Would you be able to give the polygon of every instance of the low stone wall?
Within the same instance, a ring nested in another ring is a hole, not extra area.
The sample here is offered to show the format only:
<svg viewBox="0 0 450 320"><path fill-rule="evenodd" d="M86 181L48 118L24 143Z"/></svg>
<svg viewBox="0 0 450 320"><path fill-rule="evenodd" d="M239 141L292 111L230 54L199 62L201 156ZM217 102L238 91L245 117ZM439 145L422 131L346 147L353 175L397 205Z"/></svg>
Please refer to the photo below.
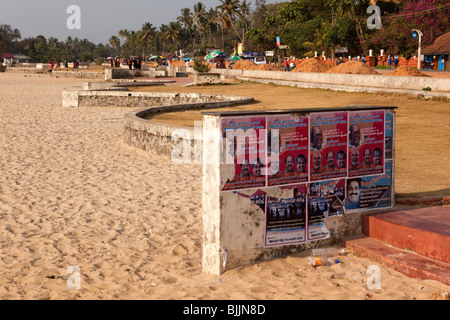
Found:
<svg viewBox="0 0 450 320"><path fill-rule="evenodd" d="M318 73L306 72L263 71L257 70L245 70L211 69L212 72L221 74L227 76L272 80L289 81L300 82L312 84L326 84L358 87L362 90L366 88L398 89L403 90L416 90L420 91L424 88L430 87L432 91L450 92L450 78L426 77L399 76L377 75L353 74Z"/></svg>
<svg viewBox="0 0 450 320"><path fill-rule="evenodd" d="M184 139L178 141L172 141L172 135L175 130L181 130L190 137L189 142L192 146L196 143L194 137L194 128L168 125L155 122L149 119L155 114L185 110L218 108L235 105L240 105L250 103L255 100L251 97L201 94L195 93L170 93L148 92L122 92L100 91L64 91L62 95L64 107L120 107L141 108L137 110L126 114L124 118L124 139L125 143L137 148L164 155L171 156L174 147ZM199 139L198 143L202 143Z"/></svg>
<svg viewBox="0 0 450 320"><path fill-rule="evenodd" d="M57 71L53 70L51 73L53 77L54 76L60 78L66 78L85 79L103 79L104 77L104 72L97 72L69 71Z"/></svg>
<svg viewBox="0 0 450 320"><path fill-rule="evenodd" d="M6 72L10 73L29 74L46 74L50 72L50 69L42 69L32 68L14 67L7 67Z"/></svg>
<svg viewBox="0 0 450 320"><path fill-rule="evenodd" d="M132 87L158 86L163 85L166 83L172 83L176 81L170 80L137 80L121 79L116 80L99 82L91 82L83 83L83 90L120 90L127 91L127 87Z"/></svg>
<svg viewBox="0 0 450 320"><path fill-rule="evenodd" d="M104 79L108 81L115 79L128 79L138 77L142 77L155 78L157 75L156 69L152 68L151 68L147 70L134 70L136 69L131 70L122 68L107 68L106 70L105 68Z"/></svg>
<svg viewBox="0 0 450 320"><path fill-rule="evenodd" d="M221 81L221 74L217 73L205 72L195 72L194 75L194 84L211 83L220 83Z"/></svg>

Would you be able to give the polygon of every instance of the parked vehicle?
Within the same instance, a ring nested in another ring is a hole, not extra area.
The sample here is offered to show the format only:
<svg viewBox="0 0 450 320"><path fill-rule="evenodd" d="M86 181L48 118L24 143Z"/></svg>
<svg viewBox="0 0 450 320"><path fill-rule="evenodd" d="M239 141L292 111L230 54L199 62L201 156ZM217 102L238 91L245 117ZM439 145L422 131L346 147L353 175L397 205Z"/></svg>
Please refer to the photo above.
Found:
<svg viewBox="0 0 450 320"><path fill-rule="evenodd" d="M258 56L260 57L256 57L253 62L258 65L261 64L267 64L267 60L266 57L262 56Z"/></svg>

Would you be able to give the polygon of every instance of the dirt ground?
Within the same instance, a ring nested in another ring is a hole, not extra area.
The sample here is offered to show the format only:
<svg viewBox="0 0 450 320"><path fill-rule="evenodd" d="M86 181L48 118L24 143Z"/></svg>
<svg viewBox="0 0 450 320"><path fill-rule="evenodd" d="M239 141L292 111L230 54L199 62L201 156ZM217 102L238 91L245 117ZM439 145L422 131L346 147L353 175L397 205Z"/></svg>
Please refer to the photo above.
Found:
<svg viewBox="0 0 450 320"><path fill-rule="evenodd" d="M382 93L349 93L318 89L305 89L276 85L270 85L239 81L221 85L181 87L176 85L146 88L134 88L129 90L138 91L179 92L191 92L245 96L251 96L256 100L252 104L219 109L215 110L255 110L336 107L358 104L397 107L395 151L395 188L397 198L402 198L450 195L450 102L446 99L425 99L406 95ZM159 122L184 126L193 126L194 121L202 121L201 110L196 110L157 115L153 119Z"/></svg>

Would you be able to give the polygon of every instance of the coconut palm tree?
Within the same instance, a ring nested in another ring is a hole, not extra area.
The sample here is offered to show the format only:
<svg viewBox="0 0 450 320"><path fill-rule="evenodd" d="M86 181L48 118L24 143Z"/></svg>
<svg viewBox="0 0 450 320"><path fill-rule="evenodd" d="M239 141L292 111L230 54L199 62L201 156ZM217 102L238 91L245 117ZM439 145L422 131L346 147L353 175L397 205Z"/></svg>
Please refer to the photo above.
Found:
<svg viewBox="0 0 450 320"><path fill-rule="evenodd" d="M183 8L181 11L181 16L178 16L177 18L178 22L182 23L183 24L185 29L187 29L191 42L193 41L191 32L193 25L193 17L189 8Z"/></svg>
<svg viewBox="0 0 450 320"><path fill-rule="evenodd" d="M108 43L109 41L109 43L113 48L117 50L117 52L120 52L120 48L121 44L120 40L116 35L115 37L114 35L110 37Z"/></svg>
<svg viewBox="0 0 450 320"><path fill-rule="evenodd" d="M198 2L198 3L194 5L194 9L193 20L194 22L197 26L202 40L202 44L204 44L204 33L205 35L207 21L206 16L206 9L205 5L201 2Z"/></svg>
<svg viewBox="0 0 450 320"><path fill-rule="evenodd" d="M178 50L179 46L179 40L181 32L181 24L178 22L170 22L169 25L164 32L164 38L172 41L176 46L176 50Z"/></svg>
<svg viewBox="0 0 450 320"><path fill-rule="evenodd" d="M145 47L149 48L151 44L155 37L156 33L156 27L155 27L150 23L148 22L143 25L141 31L140 29L140 34L141 40Z"/></svg>
<svg viewBox="0 0 450 320"><path fill-rule="evenodd" d="M247 0L244 0L240 3L239 8L239 13L242 18L243 18L245 25L245 32L249 31L248 30L248 26L247 17L251 14L251 10L250 5L251 7L251 2L247 2Z"/></svg>
<svg viewBox="0 0 450 320"><path fill-rule="evenodd" d="M239 38L242 43L243 39L237 31L233 23L235 19L239 14L239 0L220 0L221 4L221 5L217 6L217 7L221 13L222 19L222 20L225 24L224 23L224 28L226 24L228 29L231 26Z"/></svg>

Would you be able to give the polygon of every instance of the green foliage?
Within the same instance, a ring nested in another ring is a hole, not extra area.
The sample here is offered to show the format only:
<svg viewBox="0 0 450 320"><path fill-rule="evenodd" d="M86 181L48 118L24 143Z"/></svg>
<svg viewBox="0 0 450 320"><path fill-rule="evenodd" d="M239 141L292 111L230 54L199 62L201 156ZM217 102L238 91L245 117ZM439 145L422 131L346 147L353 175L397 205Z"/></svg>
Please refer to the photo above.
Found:
<svg viewBox="0 0 450 320"><path fill-rule="evenodd" d="M193 67L194 71L199 72L209 72L210 70L209 66L202 61L198 59L195 59L194 61L194 65Z"/></svg>
<svg viewBox="0 0 450 320"><path fill-rule="evenodd" d="M192 8L182 8L175 22L168 21L158 28L146 21L139 30L119 30L118 34L110 36L106 45L92 43L88 40L68 37L65 41L39 36L20 40L20 31L8 25L0 25L0 53L22 53L29 56L36 62L47 62L53 60L75 59L95 61L98 57L117 56L127 57L140 55L143 51L146 55L174 52L182 48L187 53L196 56L205 55L206 48L222 48L230 55L240 42L245 42L246 51L269 51L276 50L275 37L280 36L282 45L287 45L289 49L283 53L300 57L324 51L328 57L331 53L332 46L346 46L352 56L366 54L370 48L377 52L384 48L385 53L408 57L414 54L417 47L417 40L411 38L410 31L414 28L421 29L424 34L423 45L428 44L441 35L449 31L448 17L450 8L447 0L377 0L375 4L381 8L382 30L368 30L366 23L369 16L367 9L373 0L291 0L267 4L265 0L216 0L216 6L207 6L199 0Z"/></svg>
<svg viewBox="0 0 450 320"><path fill-rule="evenodd" d="M104 61L103 58L99 57L95 59L95 61L96 65L102 66L100 65L102 65Z"/></svg>

